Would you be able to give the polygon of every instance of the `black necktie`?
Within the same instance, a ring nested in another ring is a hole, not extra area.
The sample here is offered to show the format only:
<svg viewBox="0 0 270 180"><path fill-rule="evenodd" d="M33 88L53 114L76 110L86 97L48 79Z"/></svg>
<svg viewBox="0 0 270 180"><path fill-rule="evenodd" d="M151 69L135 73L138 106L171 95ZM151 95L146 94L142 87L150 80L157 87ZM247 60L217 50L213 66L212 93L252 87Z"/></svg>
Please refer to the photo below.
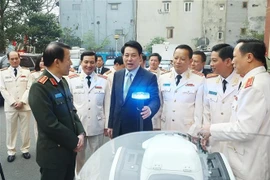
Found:
<svg viewBox="0 0 270 180"><path fill-rule="evenodd" d="M101 68L98 68L98 74L101 74Z"/></svg>
<svg viewBox="0 0 270 180"><path fill-rule="evenodd" d="M227 80L226 82L225 78L222 82L223 84L223 93L225 93L226 89Z"/></svg>
<svg viewBox="0 0 270 180"><path fill-rule="evenodd" d="M176 78L177 79L176 82L176 86L179 84L180 80L182 77L181 75L177 75Z"/></svg>
<svg viewBox="0 0 270 180"><path fill-rule="evenodd" d="M91 84L91 80L90 82L91 77L88 75L87 77L86 75L88 87L90 88Z"/></svg>
<svg viewBox="0 0 270 180"><path fill-rule="evenodd" d="M238 87L238 90L240 90L242 83L242 81L241 81Z"/></svg>
<svg viewBox="0 0 270 180"><path fill-rule="evenodd" d="M14 68L14 72L15 78L17 75L17 70L18 69Z"/></svg>

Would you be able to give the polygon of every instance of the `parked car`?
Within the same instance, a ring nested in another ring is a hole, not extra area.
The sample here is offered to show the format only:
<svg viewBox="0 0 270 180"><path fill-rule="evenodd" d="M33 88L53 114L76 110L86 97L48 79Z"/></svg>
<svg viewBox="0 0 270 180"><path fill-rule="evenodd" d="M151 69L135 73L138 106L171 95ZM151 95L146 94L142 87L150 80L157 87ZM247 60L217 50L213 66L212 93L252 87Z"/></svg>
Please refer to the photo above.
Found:
<svg viewBox="0 0 270 180"><path fill-rule="evenodd" d="M169 70L171 69L172 65L171 64L171 60L162 60L160 63L159 67L163 69L168 71Z"/></svg>

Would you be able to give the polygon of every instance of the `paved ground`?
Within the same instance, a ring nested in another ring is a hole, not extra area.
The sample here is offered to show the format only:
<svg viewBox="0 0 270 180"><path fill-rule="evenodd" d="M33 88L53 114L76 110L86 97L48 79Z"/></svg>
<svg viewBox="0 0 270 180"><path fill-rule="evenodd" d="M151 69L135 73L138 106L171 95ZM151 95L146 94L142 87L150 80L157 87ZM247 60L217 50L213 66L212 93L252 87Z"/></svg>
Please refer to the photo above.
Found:
<svg viewBox="0 0 270 180"><path fill-rule="evenodd" d="M17 152L15 161L11 163L7 162L7 152L5 142L6 135L5 120L5 115L3 109L3 107L0 107L0 161L2 165L4 173L6 180L39 180L40 178L39 168L35 161L36 156L35 153L35 146L36 146L34 134L33 129L33 125L34 119L32 116L31 121L31 145L30 149L31 159L27 160L23 158L19 149L21 144L21 140L20 136L18 136L16 149L17 147Z"/></svg>

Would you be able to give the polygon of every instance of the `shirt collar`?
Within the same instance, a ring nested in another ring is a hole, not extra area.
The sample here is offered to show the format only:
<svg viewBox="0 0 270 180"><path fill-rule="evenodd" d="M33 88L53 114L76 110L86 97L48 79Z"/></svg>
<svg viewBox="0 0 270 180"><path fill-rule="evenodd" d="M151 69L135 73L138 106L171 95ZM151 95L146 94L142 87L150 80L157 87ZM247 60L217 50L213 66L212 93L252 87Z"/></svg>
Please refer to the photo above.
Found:
<svg viewBox="0 0 270 180"><path fill-rule="evenodd" d="M46 68L47 71L55 78L58 83L59 83L62 78L61 79L56 76Z"/></svg>
<svg viewBox="0 0 270 180"><path fill-rule="evenodd" d="M135 77L140 67L140 64L138 67L130 71L129 72L126 68L125 72L125 76L127 76L128 73L130 73L134 76L132 77Z"/></svg>

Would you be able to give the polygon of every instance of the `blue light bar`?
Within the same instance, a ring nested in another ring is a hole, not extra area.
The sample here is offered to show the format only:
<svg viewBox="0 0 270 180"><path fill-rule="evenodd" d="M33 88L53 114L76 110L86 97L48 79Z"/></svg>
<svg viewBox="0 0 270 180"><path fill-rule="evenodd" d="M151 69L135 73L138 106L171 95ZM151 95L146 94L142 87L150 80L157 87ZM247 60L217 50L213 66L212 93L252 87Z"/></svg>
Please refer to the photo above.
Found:
<svg viewBox="0 0 270 180"><path fill-rule="evenodd" d="M145 100L150 98L150 94L147 92L135 92L133 93L132 94L132 98L134 99L141 100Z"/></svg>

